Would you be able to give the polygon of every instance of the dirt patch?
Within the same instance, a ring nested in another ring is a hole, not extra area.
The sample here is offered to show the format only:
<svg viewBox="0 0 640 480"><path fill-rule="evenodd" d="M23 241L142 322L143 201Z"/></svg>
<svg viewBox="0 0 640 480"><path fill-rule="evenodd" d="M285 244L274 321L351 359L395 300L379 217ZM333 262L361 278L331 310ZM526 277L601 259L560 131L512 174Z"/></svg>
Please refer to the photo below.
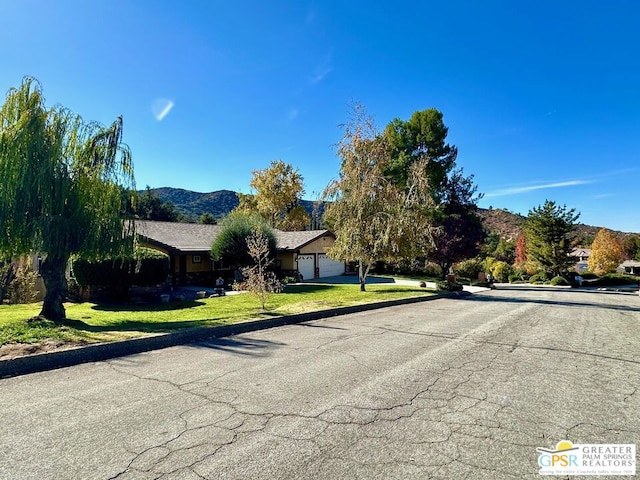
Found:
<svg viewBox="0 0 640 480"><path fill-rule="evenodd" d="M0 360L9 360L14 358L49 352L63 350L79 346L86 344L86 342L65 342L57 340L48 340L38 343L11 343L0 346Z"/></svg>

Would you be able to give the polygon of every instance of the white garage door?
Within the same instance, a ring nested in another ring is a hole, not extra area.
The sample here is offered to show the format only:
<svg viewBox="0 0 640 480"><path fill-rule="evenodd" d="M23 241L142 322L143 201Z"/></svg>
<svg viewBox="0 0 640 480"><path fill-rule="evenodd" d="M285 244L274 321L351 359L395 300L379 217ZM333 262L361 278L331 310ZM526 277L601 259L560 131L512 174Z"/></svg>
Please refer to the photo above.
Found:
<svg viewBox="0 0 640 480"><path fill-rule="evenodd" d="M344 274L345 270L345 266L343 262L336 261L332 259L325 254L319 254L318 258L319 264L319 277L323 277L336 276Z"/></svg>
<svg viewBox="0 0 640 480"><path fill-rule="evenodd" d="M298 272L302 275L303 280L309 280L314 278L315 268L314 259L314 255L312 254L310 255L297 255Z"/></svg>

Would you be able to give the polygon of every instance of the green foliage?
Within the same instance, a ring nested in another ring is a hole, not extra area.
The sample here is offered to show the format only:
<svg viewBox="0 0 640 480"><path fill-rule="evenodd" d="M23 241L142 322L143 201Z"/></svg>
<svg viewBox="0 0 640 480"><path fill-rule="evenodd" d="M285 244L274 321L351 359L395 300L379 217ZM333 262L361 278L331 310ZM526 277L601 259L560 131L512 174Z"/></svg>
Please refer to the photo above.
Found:
<svg viewBox="0 0 640 480"><path fill-rule="evenodd" d="M454 282L447 280L439 280L436 282L436 286L437 290L446 291L461 291L463 290L463 286L462 284L458 282Z"/></svg>
<svg viewBox="0 0 640 480"><path fill-rule="evenodd" d="M379 261L393 262L401 258L413 258L427 246L431 246L431 227L429 221L433 203L426 173L427 158L417 160L411 163L403 173L402 183L392 181L389 173L392 169L392 158L387 140L379 134L370 118L361 106L356 105L353 117L346 125L344 136L338 146L338 154L342 160L340 177L329 185L324 193L324 198L332 202L325 207L324 222L337 236L335 244L328 252L334 259L358 263L361 290L365 291L365 280L372 265Z"/></svg>
<svg viewBox="0 0 640 480"><path fill-rule="evenodd" d="M576 227L575 223L579 216L574 209L568 210L566 206L558 206L552 201L547 200L543 205L532 209L528 215L525 226L527 246L527 251L529 258L537 262L548 274L556 276L568 271L575 261L569 254L572 249L571 245Z"/></svg>
<svg viewBox="0 0 640 480"><path fill-rule="evenodd" d="M429 184L436 203L441 203L443 188L446 183L449 172L454 168L457 155L457 147L445 144L448 130L443 121L443 114L434 108L414 112L408 122L396 118L389 123L385 129L383 135L388 145L392 163L385 167L385 176L389 177L395 185L406 186L408 183L410 165L427 158L430 160L426 168Z"/></svg>
<svg viewBox="0 0 640 480"><path fill-rule="evenodd" d="M597 286L615 286L632 285L640 283L640 277L631 275L615 273L610 273L596 279L592 280L585 281L582 285Z"/></svg>
<svg viewBox="0 0 640 480"><path fill-rule="evenodd" d="M122 117L118 118L111 126L105 128L95 123L85 123L81 118L60 106L47 109L39 84L33 78L25 78L20 87L9 90L5 103L0 109L0 186L0 253L14 258L37 251L46 255L40 270L47 290L41 313L46 318L59 321L65 317L63 304L65 289L64 271L70 254L79 254L86 257L123 254L133 249L134 223L127 220L122 190L133 190L134 180L130 151L122 141Z"/></svg>
<svg viewBox="0 0 640 480"><path fill-rule="evenodd" d="M148 185L145 191L137 197L134 210L136 218L144 220L178 222L183 220L183 216L180 214L171 201L163 201Z"/></svg>
<svg viewBox="0 0 640 480"><path fill-rule="evenodd" d="M549 282L550 285L555 286L568 286L571 284L570 283L567 279L562 276L554 276Z"/></svg>
<svg viewBox="0 0 640 480"><path fill-rule="evenodd" d="M220 222L221 228L212 245L212 255L215 260L221 261L225 264L230 266L237 267L246 266L252 264L252 258L249 254L247 240L254 230L257 230L267 238L271 257L275 259L276 251L276 239L273 230L262 217L256 214L248 214L237 211L233 211Z"/></svg>
<svg viewBox="0 0 640 480"><path fill-rule="evenodd" d="M538 283L543 283L547 281L547 276L545 272L540 272L533 275L529 278L529 283L535 284Z"/></svg>
<svg viewBox="0 0 640 480"><path fill-rule="evenodd" d="M208 224L213 225L217 223L217 222L214 216L209 212L204 212L199 218L198 223L203 224Z"/></svg>
<svg viewBox="0 0 640 480"><path fill-rule="evenodd" d="M493 263L491 269L491 273L493 276L495 281L500 282L508 282L509 276L513 272L511 265L503 261L499 260Z"/></svg>
<svg viewBox="0 0 640 480"><path fill-rule="evenodd" d="M484 271L484 266L483 261L477 258L474 258L457 263L453 268L454 273L458 276L467 277L473 280L478 279L479 274Z"/></svg>
<svg viewBox="0 0 640 480"><path fill-rule="evenodd" d="M169 272L169 260L168 256L159 251L139 246L132 257L97 260L87 260L79 258L74 259L72 266L74 277L81 287L104 287L126 293L130 286L151 286L159 284L165 281Z"/></svg>

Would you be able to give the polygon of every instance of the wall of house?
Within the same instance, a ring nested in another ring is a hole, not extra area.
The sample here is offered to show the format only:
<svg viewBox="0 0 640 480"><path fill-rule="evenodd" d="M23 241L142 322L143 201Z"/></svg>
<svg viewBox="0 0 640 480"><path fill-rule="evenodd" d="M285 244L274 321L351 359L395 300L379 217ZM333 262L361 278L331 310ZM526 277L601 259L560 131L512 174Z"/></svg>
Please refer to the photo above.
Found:
<svg viewBox="0 0 640 480"><path fill-rule="evenodd" d="M186 269L187 273L208 272L213 270L213 264L210 256L207 254L191 255L186 255ZM200 262L196 261L198 256Z"/></svg>
<svg viewBox="0 0 640 480"><path fill-rule="evenodd" d="M300 254L326 253L326 249L330 248L334 244L335 240L332 236L326 235L310 243L301 249L300 250Z"/></svg>
<svg viewBox="0 0 640 480"><path fill-rule="evenodd" d="M295 254L292 252L282 252L277 254L276 259L279 266L282 270L296 270L295 258Z"/></svg>

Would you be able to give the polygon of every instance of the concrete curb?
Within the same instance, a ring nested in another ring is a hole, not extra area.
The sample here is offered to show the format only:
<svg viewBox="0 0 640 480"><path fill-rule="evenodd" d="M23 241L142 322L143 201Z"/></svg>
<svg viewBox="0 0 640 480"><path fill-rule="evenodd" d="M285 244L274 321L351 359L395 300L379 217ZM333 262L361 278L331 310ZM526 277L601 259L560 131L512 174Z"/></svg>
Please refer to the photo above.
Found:
<svg viewBox="0 0 640 480"><path fill-rule="evenodd" d="M388 307L429 301L441 298L447 298L471 295L468 291L437 294L425 297L417 297L373 303L278 317L270 319L253 320L224 326L196 327L169 333L140 338L106 343L94 344L57 351L37 354L0 361L0 378L5 378L61 368L91 362L97 362L128 355L215 338L223 337L326 318Z"/></svg>

